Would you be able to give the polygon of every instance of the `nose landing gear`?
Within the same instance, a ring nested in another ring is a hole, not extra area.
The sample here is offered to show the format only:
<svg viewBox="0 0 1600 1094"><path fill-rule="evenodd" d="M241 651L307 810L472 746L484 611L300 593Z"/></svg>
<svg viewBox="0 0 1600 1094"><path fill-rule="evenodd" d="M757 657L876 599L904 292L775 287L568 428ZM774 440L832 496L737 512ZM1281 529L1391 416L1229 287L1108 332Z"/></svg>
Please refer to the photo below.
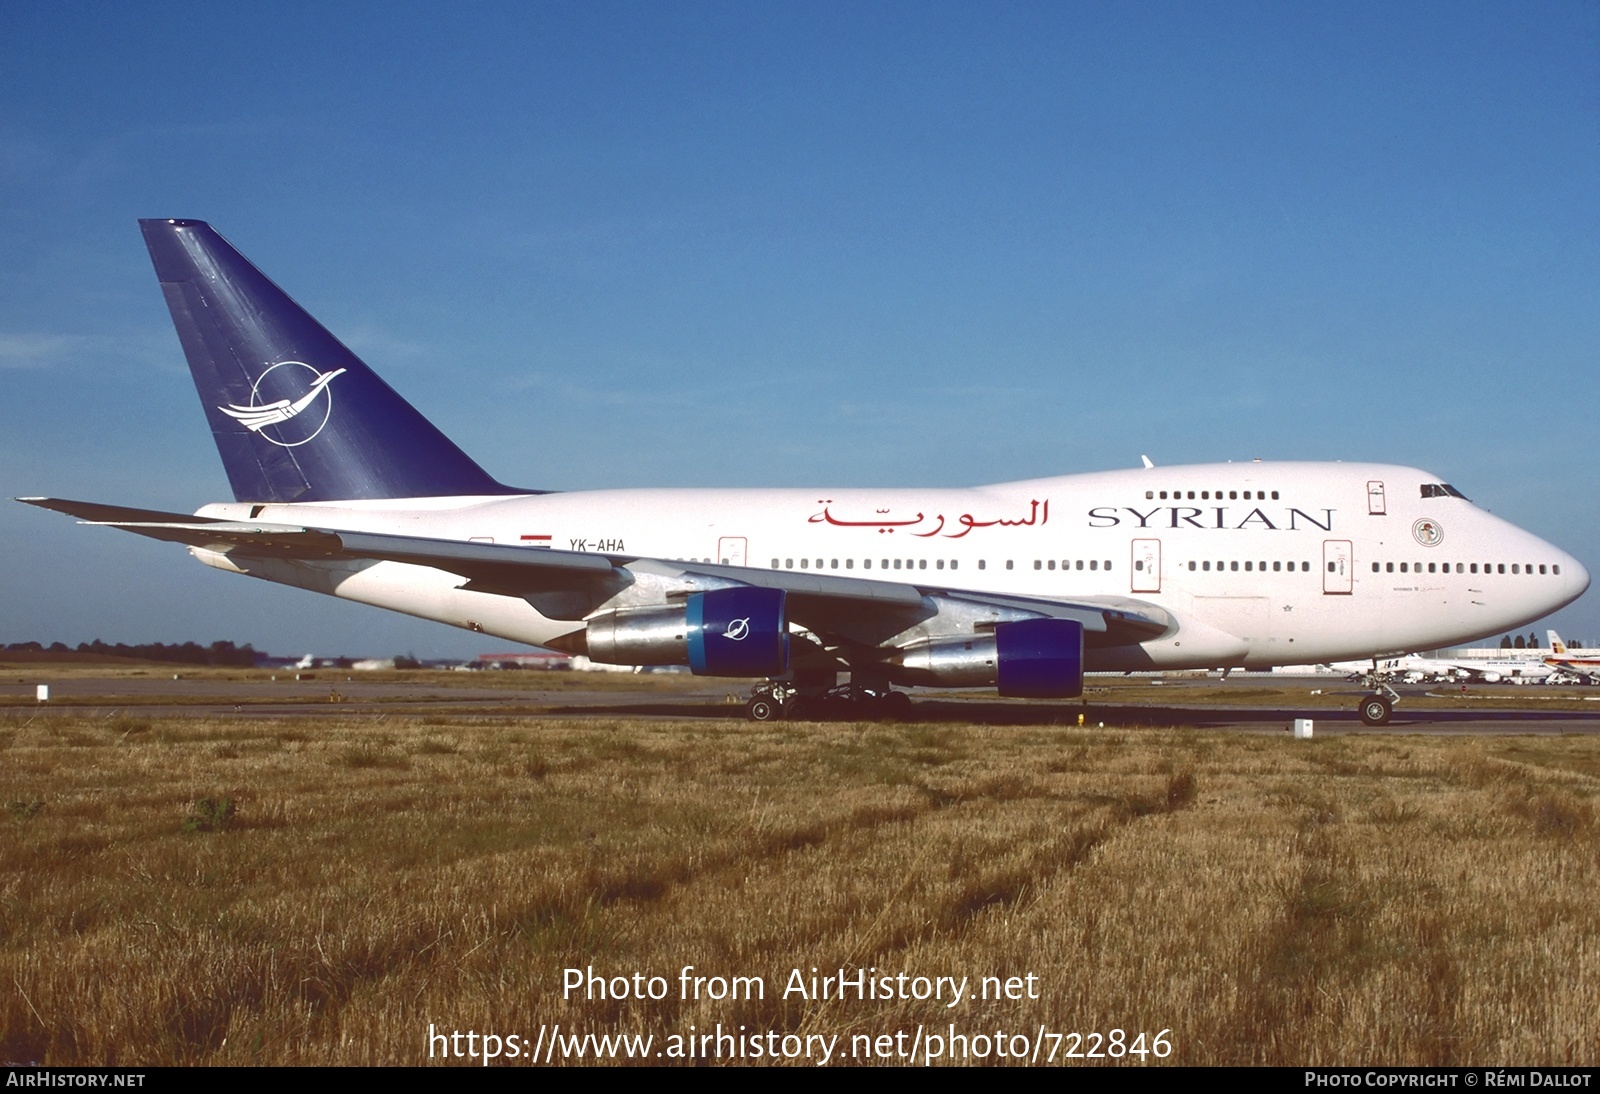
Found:
<svg viewBox="0 0 1600 1094"><path fill-rule="evenodd" d="M1395 703L1402 697L1388 684L1387 674L1376 672L1376 664L1373 671L1363 674L1360 680L1374 691L1362 699L1359 710L1362 722L1368 726L1383 726L1389 724Z"/></svg>
<svg viewBox="0 0 1600 1094"><path fill-rule="evenodd" d="M1360 713L1363 723L1369 726L1383 726L1388 724L1392 715L1393 702L1388 696L1380 694L1375 694L1365 697L1362 701L1360 707Z"/></svg>

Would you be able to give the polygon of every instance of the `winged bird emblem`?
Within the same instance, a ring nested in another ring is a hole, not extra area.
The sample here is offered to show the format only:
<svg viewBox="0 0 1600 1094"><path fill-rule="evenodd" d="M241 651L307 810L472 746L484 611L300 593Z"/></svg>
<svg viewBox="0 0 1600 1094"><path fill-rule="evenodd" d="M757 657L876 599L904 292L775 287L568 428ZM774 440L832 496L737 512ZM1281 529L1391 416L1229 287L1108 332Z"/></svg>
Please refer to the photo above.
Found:
<svg viewBox="0 0 1600 1094"><path fill-rule="evenodd" d="M259 432L266 427L282 423L297 416L309 406L332 380L345 372L344 367L318 374L305 394L295 400L283 399L259 406L247 406L232 404L218 408L253 432Z"/></svg>

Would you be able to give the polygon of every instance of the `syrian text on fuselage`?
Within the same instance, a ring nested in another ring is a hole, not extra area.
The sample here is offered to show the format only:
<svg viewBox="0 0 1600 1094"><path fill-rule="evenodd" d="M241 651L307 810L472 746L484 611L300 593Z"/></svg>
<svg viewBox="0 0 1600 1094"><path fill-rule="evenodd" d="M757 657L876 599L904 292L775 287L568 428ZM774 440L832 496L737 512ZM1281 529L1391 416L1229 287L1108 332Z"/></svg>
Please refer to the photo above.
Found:
<svg viewBox="0 0 1600 1094"><path fill-rule="evenodd" d="M1089 527L1108 528L1136 520L1138 528L1157 528L1214 530L1218 529L1237 530L1252 528L1267 530L1303 530L1308 524L1323 532L1332 532L1334 508L1324 508L1321 520L1302 509L1290 507L1280 511L1276 521L1261 508L1252 508L1241 518L1237 507L1160 506L1145 512L1129 506L1093 508L1088 511Z"/></svg>
<svg viewBox="0 0 1600 1094"><path fill-rule="evenodd" d="M1313 526L1321 532L1332 532L1334 508L1320 509L1321 519L1297 507L1274 508L1272 516L1259 506L1244 512L1238 506L1159 506L1146 511L1130 506L1100 506L1087 510L1089 528L1113 528L1127 523L1129 527L1214 530L1301 530ZM943 513L896 513L887 508L875 509L870 516L833 514L831 499L821 499L824 509L808 518L808 523L851 528L870 528L883 535L902 530L918 538L962 538L978 528L1010 528L1043 526L1049 522L1049 498L1031 500L1024 516L978 518L968 512L947 520Z"/></svg>

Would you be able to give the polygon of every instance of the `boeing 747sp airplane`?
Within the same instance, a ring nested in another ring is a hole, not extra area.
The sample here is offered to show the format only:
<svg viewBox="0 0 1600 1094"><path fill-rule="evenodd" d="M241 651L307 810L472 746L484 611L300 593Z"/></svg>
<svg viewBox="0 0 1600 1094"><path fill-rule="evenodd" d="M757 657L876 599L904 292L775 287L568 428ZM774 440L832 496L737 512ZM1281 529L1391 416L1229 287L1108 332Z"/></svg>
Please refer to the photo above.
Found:
<svg viewBox="0 0 1600 1094"><path fill-rule="evenodd" d="M490 476L204 222L148 219L140 224L234 494L191 515L47 498L20 499L95 523L183 544L206 565L620 665L685 665L700 675L765 678L748 705L753 718L792 716L851 674L845 693L893 715L909 705L901 686L997 688L1002 695L1045 699L1080 696L1085 671L1242 668L1390 656L1515 630L1577 599L1591 579L1576 558L1479 508L1435 474L1402 466L1332 463L1250 463L1128 469L960 489L673 489L558 492L508 487ZM1361 705L1369 725L1388 721L1392 695L1373 693Z"/></svg>

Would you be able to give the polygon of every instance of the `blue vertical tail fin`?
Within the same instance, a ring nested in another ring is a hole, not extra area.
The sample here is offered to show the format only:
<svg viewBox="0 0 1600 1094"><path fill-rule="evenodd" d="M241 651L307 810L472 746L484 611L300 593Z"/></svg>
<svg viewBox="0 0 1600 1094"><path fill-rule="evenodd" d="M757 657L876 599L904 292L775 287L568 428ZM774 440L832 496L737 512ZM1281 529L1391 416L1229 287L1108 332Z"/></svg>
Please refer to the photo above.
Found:
<svg viewBox="0 0 1600 1094"><path fill-rule="evenodd" d="M287 502L530 493L499 484L207 224L193 219L140 220L141 228L236 500L256 502Z"/></svg>

